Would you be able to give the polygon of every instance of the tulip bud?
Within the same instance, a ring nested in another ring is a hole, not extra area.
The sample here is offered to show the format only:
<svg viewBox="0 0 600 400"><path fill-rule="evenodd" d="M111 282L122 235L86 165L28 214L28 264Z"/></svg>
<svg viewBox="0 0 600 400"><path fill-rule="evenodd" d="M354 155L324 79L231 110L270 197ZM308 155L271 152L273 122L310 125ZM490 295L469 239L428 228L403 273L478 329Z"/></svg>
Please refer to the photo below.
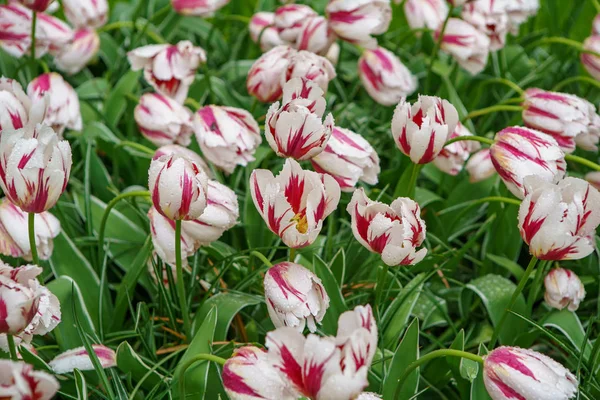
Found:
<svg viewBox="0 0 600 400"><path fill-rule="evenodd" d="M316 332L316 323L320 324L329 305L330 300L319 278L303 266L290 262L283 262L272 267L266 272L264 280L264 288L268 311L272 321L276 328L287 326L294 327L301 333L307 325L310 332Z"/></svg>
<svg viewBox="0 0 600 400"><path fill-rule="evenodd" d="M62 0L62 4L65 15L68 21L77 28L98 28L104 25L107 21L109 8L107 0Z"/></svg>
<svg viewBox="0 0 600 400"><path fill-rule="evenodd" d="M320 173L326 173L332 176L338 183L342 191L352 192L359 180L372 185L378 184L378 175L380 171L379 158L376 152L366 139L350 130L337 127L334 127L330 138L324 151L311 159L312 164L315 170Z"/></svg>
<svg viewBox="0 0 600 400"><path fill-rule="evenodd" d="M564 177L566 169L565 155L556 141L550 136L535 130L521 127L509 127L497 133L494 143L490 149L493 165L508 188L516 197L522 199L524 195L523 179L529 175L535 175L550 182L557 182Z"/></svg>
<svg viewBox="0 0 600 400"><path fill-rule="evenodd" d="M32 10L38 12L42 12L46 11L46 10L54 0L18 0L19 3Z"/></svg>
<svg viewBox="0 0 600 400"><path fill-rule="evenodd" d="M155 207L151 207L147 214L150 224L150 231L154 249L156 253L164 263L174 266L176 264L175 239L175 221L165 217L158 212ZM181 241L181 252L182 266L186 267L188 263L187 258L193 255L196 251L193 240L186 233L183 229L183 224L182 222Z"/></svg>
<svg viewBox="0 0 600 400"><path fill-rule="evenodd" d="M600 222L600 193L584 180L569 177L562 180L556 185L534 175L525 178L524 183L526 196L521 204L519 212L519 226L523 239L529 246L531 254L542 260L563 260L584 258L593 252L595 248L594 233Z"/></svg>
<svg viewBox="0 0 600 400"><path fill-rule="evenodd" d="M313 81L319 85L324 92L327 92L329 82L336 77L335 69L329 60L323 57L313 53L305 51L300 51L291 55L286 69L281 77L281 83L282 87L289 81L297 77Z"/></svg>
<svg viewBox="0 0 600 400"><path fill-rule="evenodd" d="M222 375L223 386L228 396L232 400L263 399L275 399L288 400L297 398L296 394L282 378L277 370L273 367L266 351L253 346L244 346L234 350L232 357L229 358L224 365Z"/></svg>
<svg viewBox="0 0 600 400"><path fill-rule="evenodd" d="M391 52L381 47L379 47L374 50L365 50L359 60L358 67L359 76L365 88L371 97L378 103L386 106L390 106L396 104L406 97L413 93L417 88L418 80L399 59Z"/></svg>
<svg viewBox="0 0 600 400"><path fill-rule="evenodd" d="M470 182L473 183L479 182L487 179L494 175L496 171L492 162L490 150L488 149L483 149L471 156L469 160L466 165L466 169L470 177Z"/></svg>
<svg viewBox="0 0 600 400"><path fill-rule="evenodd" d="M255 97L260 101L265 103L275 101L282 96L282 85L281 78L287 68L290 57L297 51L288 46L277 46L261 56L256 61L249 70L247 78L247 89L249 94Z"/></svg>
<svg viewBox="0 0 600 400"><path fill-rule="evenodd" d="M389 0L330 0L326 8L327 17L329 21L331 29L342 39L369 49L375 49L377 46L377 40L371 36L385 33L388 29L392 18L392 11Z"/></svg>
<svg viewBox="0 0 600 400"><path fill-rule="evenodd" d="M419 95L418 101L411 105L402 99L395 110L392 122L392 133L398 148L416 164L426 164L434 160L442 150L449 136L455 131L459 121L457 112L453 105L446 100L431 96Z"/></svg>
<svg viewBox="0 0 600 400"><path fill-rule="evenodd" d="M208 204L204 212L198 219L186 221L182 224L182 229L194 243L194 247L206 246L213 242L217 241L223 234L223 233L236 225L239 217L239 209L238 200L235 192L226 186L214 180L208 181L208 192L207 196Z"/></svg>
<svg viewBox="0 0 600 400"><path fill-rule="evenodd" d="M301 248L309 245L315 241L321 231L324 219L336 209L340 198L340 189L338 184L331 176L303 170L297 162L292 159L287 159L280 174L276 178L270 170L255 169L250 177L250 189L255 206L267 224L270 230L281 238L284 244L293 248Z"/></svg>
<svg viewBox="0 0 600 400"><path fill-rule="evenodd" d="M96 31L92 29L83 28L76 31L72 41L65 46L55 57L55 63L58 69L68 74L75 74L83 70L98 53L100 46L100 39Z"/></svg>
<svg viewBox="0 0 600 400"><path fill-rule="evenodd" d="M231 107L209 105L202 108L196 113L193 122L193 128L197 140L204 156L215 165L230 175L237 165L245 166L254 159L253 155L262 141L258 124L249 112L242 109Z"/></svg>
<svg viewBox="0 0 600 400"><path fill-rule="evenodd" d="M420 216L420 208L418 204L409 198L398 198L389 206L383 203L372 201L366 195L363 189L359 188L354 193L352 199L347 208L348 212L351 216L351 225L354 236L363 246L372 252L381 254L383 262L389 266L406 265L414 265L421 261L427 253L427 249L416 250L425 241L426 229L425 223Z"/></svg>
<svg viewBox="0 0 600 400"><path fill-rule="evenodd" d="M6 199L0 200L0 254L17 258L20 257L30 261L32 258L29 240L28 217L26 213ZM49 259L52 254L53 248L53 240L60 232L61 228L59 220L51 214L46 212L35 215L34 226L36 247L40 259L45 260Z"/></svg>
<svg viewBox="0 0 600 400"><path fill-rule="evenodd" d="M312 8L306 5L289 4L280 7L276 10L274 22L281 38L282 39L287 42L292 43L296 42L302 26L307 19L318 15Z"/></svg>
<svg viewBox="0 0 600 400"><path fill-rule="evenodd" d="M204 17L212 17L215 13L217 11L229 3L229 0L171 0L171 3L175 11L183 15L188 15Z"/></svg>
<svg viewBox="0 0 600 400"><path fill-rule="evenodd" d="M8 78L2 77L0 79L0 133L4 130L15 130L23 128L29 121L29 117L31 106L31 101L17 81Z"/></svg>
<svg viewBox="0 0 600 400"><path fill-rule="evenodd" d="M8 399L21 399L50 400L55 396L60 387L59 383L53 376L46 372L34 370L32 365L21 362L16 362L8 360L0 360L0 386L3 395L6 394Z"/></svg>
<svg viewBox="0 0 600 400"><path fill-rule="evenodd" d="M63 374L70 373L77 369L81 371L89 371L94 370L94 366L88 352L85 347L79 347L62 353L50 361L49 365L56 374ZM103 369L114 367L117 365L116 358L116 353L112 349L100 344L93 344L92 347L95 354Z"/></svg>
<svg viewBox="0 0 600 400"><path fill-rule="evenodd" d="M545 355L532 350L513 347L502 346L494 350L484 357L484 369L483 373L484 383L488 393L493 400L524 399L549 400L566 400L574 397L577 391L577 379L573 374L556 361Z"/></svg>
<svg viewBox="0 0 600 400"><path fill-rule="evenodd" d="M600 14L598 14L594 19L592 23L592 35L600 35Z"/></svg>
<svg viewBox="0 0 600 400"><path fill-rule="evenodd" d="M48 49L49 53L55 56L61 52L65 46L69 44L73 39L75 33L70 26L58 18L42 13L38 13L37 18L37 25L40 31L36 30L36 41L39 41Z"/></svg>
<svg viewBox="0 0 600 400"><path fill-rule="evenodd" d="M574 95L546 91L539 89L528 89L525 93L523 120L526 126L551 135L566 153L574 152L576 144L575 139L578 135L588 133L590 129L594 129L593 122L597 116L595 107L587 101Z"/></svg>
<svg viewBox="0 0 600 400"><path fill-rule="evenodd" d="M404 10L408 24L413 29L418 29L427 28L433 30L438 29L443 23L448 16L449 10L446 0L407 0L404 4Z"/></svg>
<svg viewBox="0 0 600 400"><path fill-rule="evenodd" d="M449 145L445 145L440 153L433 161L434 165L439 169L447 174L455 176L459 174L472 153L477 152L481 147L478 142L470 141L459 141ZM459 122L455 130L448 138L448 140L463 136L473 136L471 132L463 125Z"/></svg>
<svg viewBox="0 0 600 400"><path fill-rule="evenodd" d="M546 275L544 282L546 291L544 297L547 304L554 308L561 310L566 307L573 312L577 310L581 301L585 299L585 290L581 281L577 275L570 270L559 268L555 268Z"/></svg>
<svg viewBox="0 0 600 400"><path fill-rule="evenodd" d="M580 56L584 67L593 78L600 81L600 57L593 54L589 53L582 52ZM596 53L600 53L600 35L595 35L587 38L583 43L583 47L586 51L590 51Z"/></svg>
<svg viewBox="0 0 600 400"><path fill-rule="evenodd" d="M29 126L15 131L4 132L0 139L0 186L10 201L26 212L41 213L53 207L66 187L69 179L72 162L70 144L66 141L59 141L55 132L45 125Z"/></svg>
<svg viewBox="0 0 600 400"><path fill-rule="evenodd" d="M307 160L319 154L324 150L331 135L334 121L332 115L328 114L323 122L322 118L325 108L325 101L323 92L314 81L309 81L304 79L296 78L286 83L284 87L284 93L282 106L277 102L270 107L267 114L265 126L265 136L272 149L281 157L289 157L299 160Z"/></svg>
<svg viewBox="0 0 600 400"><path fill-rule="evenodd" d="M600 171L596 171L594 172L590 172L585 175L585 180L598 190L600 191Z"/></svg>
<svg viewBox="0 0 600 400"><path fill-rule="evenodd" d="M193 132L192 125L192 113L188 109L169 97L164 96L158 93L148 93L141 96L139 102L134 111L134 118L142 135L157 146L162 146L177 143L187 147L191 142L191 137Z"/></svg>
<svg viewBox="0 0 600 400"><path fill-rule="evenodd" d="M208 178L206 174L200 167L184 157L176 155L167 155L152 159L149 171L149 186L154 206L160 214L171 220L189 220L198 218L205 210L207 203L207 192Z"/></svg>
<svg viewBox="0 0 600 400"><path fill-rule="evenodd" d="M206 172L208 177L211 178L213 177L211 172L208 166L202 157L195 152L185 147L174 144L166 145L158 148L154 154L153 158L158 158L164 155L178 155L188 159L197 165Z"/></svg>
<svg viewBox="0 0 600 400"><path fill-rule="evenodd" d="M185 101L190 87L194 80L196 71L201 63L206 63L206 56L203 49L195 46L189 41L182 41L175 45L151 45L138 48L128 53L128 57L133 71L144 69L144 79L158 92L174 99L181 104Z"/></svg>
<svg viewBox="0 0 600 400"><path fill-rule="evenodd" d="M296 42L296 48L299 50L304 50L325 56L331 46L336 39L335 33L330 28L327 19L321 16L314 16L306 19L301 26Z"/></svg>
<svg viewBox="0 0 600 400"><path fill-rule="evenodd" d="M444 35L441 41L441 50L449 54L456 59L459 65L473 75L477 74L484 70L486 65L490 49L490 39L483 33L478 30L472 25L460 19L454 18L449 18ZM440 34L440 28L435 35L437 41Z"/></svg>
<svg viewBox="0 0 600 400"><path fill-rule="evenodd" d="M278 32L274 25L275 14L270 12L258 12L252 16L249 25L250 37L255 43L259 43L261 49L266 52L280 45L286 44L279 36Z"/></svg>
<svg viewBox="0 0 600 400"><path fill-rule="evenodd" d="M49 103L43 123L50 126L56 133L61 138L66 128L71 130L80 131L83 127L79 99L77 94L71 85L65 81L61 75L53 72L41 75L30 82L27 89L28 95L34 102L42 100L46 95L49 99Z"/></svg>

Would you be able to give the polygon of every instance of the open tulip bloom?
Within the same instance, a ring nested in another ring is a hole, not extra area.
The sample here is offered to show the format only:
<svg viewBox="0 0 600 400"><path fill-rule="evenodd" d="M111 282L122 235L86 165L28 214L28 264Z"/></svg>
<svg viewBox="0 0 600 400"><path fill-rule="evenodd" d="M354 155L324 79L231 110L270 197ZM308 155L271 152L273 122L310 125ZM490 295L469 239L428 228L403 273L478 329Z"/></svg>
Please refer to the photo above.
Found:
<svg viewBox="0 0 600 400"><path fill-rule="evenodd" d="M9 399L22 399L49 400L53 399L60 386L56 378L46 372L34 370L33 366L22 362L16 362L8 360L0 360L0 394Z"/></svg>

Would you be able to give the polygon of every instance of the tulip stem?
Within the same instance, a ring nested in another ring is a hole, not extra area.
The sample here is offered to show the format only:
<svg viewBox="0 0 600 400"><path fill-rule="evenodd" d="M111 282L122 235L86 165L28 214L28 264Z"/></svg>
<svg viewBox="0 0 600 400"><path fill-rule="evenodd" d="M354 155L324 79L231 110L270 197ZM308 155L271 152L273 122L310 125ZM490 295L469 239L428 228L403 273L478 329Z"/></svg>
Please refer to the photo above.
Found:
<svg viewBox="0 0 600 400"><path fill-rule="evenodd" d="M257 251L251 251L250 254L253 255L261 260L264 264L268 266L269 268L273 266L271 262L261 253Z"/></svg>
<svg viewBox="0 0 600 400"><path fill-rule="evenodd" d="M483 364L484 360L481 356L471 353L463 351L451 349L440 349L427 354L413 362L407 367L399 379L395 392L394 399L398 399L402 387L404 382L412 372L423 364L439 357L458 357L468 359Z"/></svg>
<svg viewBox="0 0 600 400"><path fill-rule="evenodd" d="M31 38L31 59L35 64L35 60L36 50L35 51L36 44L36 37L37 17L37 13L35 10L32 14Z"/></svg>
<svg viewBox="0 0 600 400"><path fill-rule="evenodd" d="M184 324L184 328L188 341L191 340L191 335L189 315L185 290L185 286L183 274L181 248L181 220L175 220L175 244L176 266L176 276L177 280L176 285L178 297Z"/></svg>
<svg viewBox="0 0 600 400"><path fill-rule="evenodd" d="M461 141L476 141L481 143L490 145L490 146L494 144L494 140L492 139L487 138L479 136L458 136L446 142L447 143L443 146L445 147L453 143Z"/></svg>
<svg viewBox="0 0 600 400"><path fill-rule="evenodd" d="M9 350L10 358L14 361L18 361L18 359L16 347L14 339L14 336L11 334L6 334L7 338Z"/></svg>
<svg viewBox="0 0 600 400"><path fill-rule="evenodd" d="M210 354L198 354L181 366L179 373L179 385L180 399L185 399L185 374L190 367L194 364L201 361L211 361L223 366L227 360L223 358Z"/></svg>
<svg viewBox="0 0 600 400"><path fill-rule="evenodd" d="M514 91L518 93L522 96L524 95L525 91L519 86L515 83L507 79L496 77L498 78L494 78L486 80L483 84L485 85L493 83L499 83L509 87Z"/></svg>
<svg viewBox="0 0 600 400"><path fill-rule="evenodd" d="M504 111L519 112L523 111L523 106L507 105L496 105L489 107L470 112L467 116L463 118L461 122L464 122L473 118L497 112Z"/></svg>
<svg viewBox="0 0 600 400"><path fill-rule="evenodd" d="M555 85L551 90L554 91L558 91L564 87L572 83L579 82L584 82L589 84L598 88L600 88L600 82L596 81L596 80L586 76L578 76L574 77L571 77L564 80Z"/></svg>
<svg viewBox="0 0 600 400"><path fill-rule="evenodd" d="M600 53L593 51L585 49L582 43L574 40L562 37L550 37L548 38L544 38L528 44L525 48L537 47L544 44L562 44L566 45L575 49L581 53L590 54L597 57L600 57Z"/></svg>
<svg viewBox="0 0 600 400"><path fill-rule="evenodd" d="M294 262L295 257L296 253L296 252L295 248L290 248L289 254L289 258L290 262Z"/></svg>
<svg viewBox="0 0 600 400"><path fill-rule="evenodd" d="M433 65L436 59L444 37L444 35L448 22L452 15L453 11L455 7L451 5L446 18L442 26L438 37L435 43L432 53L430 57L430 61L428 67L426 78L425 91L423 92L427 95L429 90L433 68Z"/></svg>
<svg viewBox="0 0 600 400"><path fill-rule="evenodd" d="M35 234L35 213L32 212L28 214L28 228L30 248L31 248L32 261L34 264L39 266L39 259L36 245Z"/></svg>
<svg viewBox="0 0 600 400"><path fill-rule="evenodd" d="M134 191L132 192L122 193L109 202L106 206L102 218L98 233L99 253L99 265L103 265L104 254L103 256L104 248L105 228L112 209L122 200L126 198L135 197L150 197L150 192L146 191Z"/></svg>
<svg viewBox="0 0 600 400"><path fill-rule="evenodd" d="M517 287L514 292L498 323L495 327L492 337L490 341L489 348L492 349L495 347L499 334L506 319L510 311L514 305L519 296L522 292L526 284L538 261L538 259L533 255L528 266L520 280Z"/></svg>
<svg viewBox="0 0 600 400"><path fill-rule="evenodd" d="M573 155L572 154L568 154L566 155L565 156L565 160L581 164L586 166L596 171L600 171L600 165L597 164L589 160L582 157Z"/></svg>
<svg viewBox="0 0 600 400"><path fill-rule="evenodd" d="M126 147L134 149L146 154L153 156L155 152L155 151L141 144L135 142L129 141L121 141L115 146L115 150L122 147Z"/></svg>

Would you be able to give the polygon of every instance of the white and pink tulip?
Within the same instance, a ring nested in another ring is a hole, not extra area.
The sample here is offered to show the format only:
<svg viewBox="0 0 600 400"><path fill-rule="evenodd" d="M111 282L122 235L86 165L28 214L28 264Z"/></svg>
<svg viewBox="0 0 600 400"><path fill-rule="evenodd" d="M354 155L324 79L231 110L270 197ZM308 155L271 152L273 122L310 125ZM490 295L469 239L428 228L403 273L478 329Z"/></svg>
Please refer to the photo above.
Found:
<svg viewBox="0 0 600 400"><path fill-rule="evenodd" d="M62 353L49 362L49 365L56 374L63 374L70 373L77 369L81 371L90 371L94 370L94 365L90 356L85 347L79 347ZM92 348L100 364L104 369L114 367L117 365L116 355L115 351L101 344L93 344Z"/></svg>
<svg viewBox="0 0 600 400"><path fill-rule="evenodd" d="M466 169L468 173L470 182L474 183L486 180L496 174L496 170L493 163L491 158L491 154L489 149L483 149L470 157L466 165Z"/></svg>
<svg viewBox="0 0 600 400"><path fill-rule="evenodd" d="M191 111L174 100L159 93L148 93L141 96L138 104L134 110L134 118L142 135L157 146L162 146L176 143L187 147L191 142L191 137L193 133L192 124L192 115Z"/></svg>
<svg viewBox="0 0 600 400"><path fill-rule="evenodd" d="M493 0L480 0L467 4L463 7L461 15L464 21L468 22L480 31L487 35L490 40L489 49L495 51L502 49L506 43L506 38L511 26L509 16L502 4Z"/></svg>
<svg viewBox="0 0 600 400"><path fill-rule="evenodd" d="M23 128L30 120L30 114L32 103L18 82L12 79L2 77L0 80L0 133L4 130L15 130ZM38 115L38 121L32 121L33 123L42 122Z"/></svg>
<svg viewBox="0 0 600 400"><path fill-rule="evenodd" d="M480 150L481 146L478 142L470 141L459 141L449 145L445 145L440 153L433 161L437 168L450 175L457 176L463 169L466 162L472 154ZM455 130L448 138L448 140L463 136L473 136L471 132L463 125L459 122Z"/></svg>
<svg viewBox="0 0 600 400"><path fill-rule="evenodd" d="M203 17L211 17L219 10L228 4L230 0L171 0L171 3L175 11L183 15L187 15Z"/></svg>
<svg viewBox="0 0 600 400"><path fill-rule="evenodd" d="M62 0L62 5L66 18L71 24L77 28L98 28L104 25L108 19L109 6L107 0Z"/></svg>
<svg viewBox="0 0 600 400"><path fill-rule="evenodd" d="M250 36L253 41L259 45L261 49L265 52L285 43L279 36L279 34L274 24L275 18L275 14L271 12L258 12L252 16L249 25Z"/></svg>
<svg viewBox="0 0 600 400"><path fill-rule="evenodd" d="M47 372L34 370L33 366L24 362L16 362L8 360L0 360L0 387L3 397L6 393L8 399L14 400L21 399L50 400L54 398L60 387L56 378Z"/></svg>
<svg viewBox="0 0 600 400"><path fill-rule="evenodd" d="M288 64L281 77L281 84L283 88L287 82L295 78L303 78L314 82L319 85L324 92L326 92L330 81L336 77L335 69L332 63L326 58L307 51L298 51L290 56Z"/></svg>
<svg viewBox="0 0 600 400"><path fill-rule="evenodd" d="M326 8L326 13L331 29L342 39L349 42L366 48L373 49L377 47L377 40L371 35L377 35L385 33L388 29L392 18L392 11L389 0L330 0Z"/></svg>
<svg viewBox="0 0 600 400"><path fill-rule="evenodd" d="M302 29L302 26L307 19L319 15L312 8L306 5L296 4L290 4L279 7L275 12L274 22L279 34L279 36L286 42L291 44L296 42L299 35Z"/></svg>
<svg viewBox="0 0 600 400"><path fill-rule="evenodd" d="M336 34L331 30L326 18L321 16L314 16L306 19L302 25L295 44L296 49L300 50L304 50L325 56L336 39Z"/></svg>
<svg viewBox="0 0 600 400"><path fill-rule="evenodd" d="M275 47L264 54L254 62L248 73L246 85L248 93L256 98L260 101L266 103L275 101L281 98L283 88L282 77L287 69L291 56L296 54L296 50L288 46L281 45Z"/></svg>
<svg viewBox="0 0 600 400"><path fill-rule="evenodd" d="M73 39L58 52L55 56L55 63L58 69L68 74L75 74L84 69L97 54L100 48L100 38L95 30L86 28L81 28L74 32Z"/></svg>
<svg viewBox="0 0 600 400"><path fill-rule="evenodd" d="M484 70L488 59L490 48L490 40L487 36L472 25L467 22L457 18L450 18L447 24L441 43L441 50L452 56L459 64L463 68L473 75L476 75ZM438 38L441 32L441 28L436 31L435 37Z"/></svg>
<svg viewBox="0 0 600 400"><path fill-rule="evenodd" d="M420 29L425 28L435 30L441 26L447 17L449 12L449 8L447 4L447 0L408 0L404 2L404 10L408 24L413 29Z"/></svg>
<svg viewBox="0 0 600 400"><path fill-rule="evenodd" d="M567 269L559 268L553 268L546 276L544 280L545 289L545 293L544 297L547 304L554 308L561 310L565 308L573 312L577 310L580 304L585 298L585 289L579 277L573 272Z"/></svg>
<svg viewBox="0 0 600 400"><path fill-rule="evenodd" d="M153 246L157 256L166 264L172 266L176 266L175 235L175 221L168 218L159 213L155 207L150 207L147 215L150 223L150 230ZM188 266L188 257L192 256L196 250L193 240L186 233L183 229L183 223L182 221L181 242L181 258L183 267Z"/></svg>

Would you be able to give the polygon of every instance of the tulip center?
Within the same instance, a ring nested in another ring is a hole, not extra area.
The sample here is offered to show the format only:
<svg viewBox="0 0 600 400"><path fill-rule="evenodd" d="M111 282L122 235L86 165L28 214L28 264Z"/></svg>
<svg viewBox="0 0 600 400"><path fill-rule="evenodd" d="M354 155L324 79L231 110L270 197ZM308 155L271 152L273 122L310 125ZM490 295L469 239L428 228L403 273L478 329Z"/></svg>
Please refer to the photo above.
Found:
<svg viewBox="0 0 600 400"><path fill-rule="evenodd" d="M292 221L296 222L296 229L297 229L299 233L304 234L306 233L308 229L308 225L306 215L302 213L297 213L292 219Z"/></svg>

